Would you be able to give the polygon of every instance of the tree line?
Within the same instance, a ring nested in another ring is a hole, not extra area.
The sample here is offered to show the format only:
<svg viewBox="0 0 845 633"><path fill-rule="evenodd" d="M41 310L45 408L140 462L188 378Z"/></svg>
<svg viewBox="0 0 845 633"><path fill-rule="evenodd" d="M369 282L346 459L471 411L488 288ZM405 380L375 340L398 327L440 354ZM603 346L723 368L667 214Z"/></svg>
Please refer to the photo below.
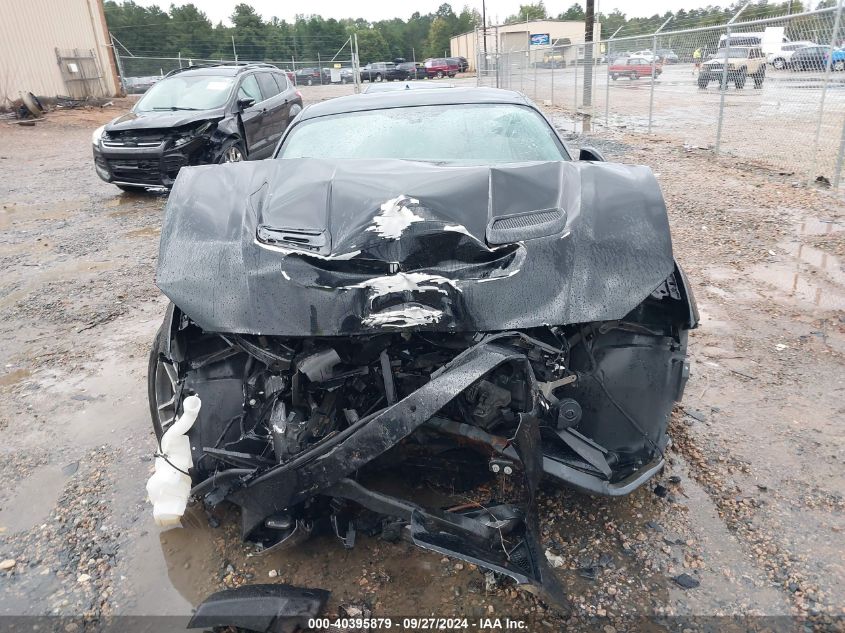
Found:
<svg viewBox="0 0 845 633"><path fill-rule="evenodd" d="M349 46L343 47L352 34L357 34L360 59L363 63L401 58L421 60L428 57L448 55L451 37L474 29L482 23L479 13L465 6L458 14L445 2L434 13L422 14L416 11L406 20L396 18L374 22L358 19L326 19L318 15L297 15L293 23L273 17L267 21L247 3L237 4L230 18L231 26L221 23L215 24L191 2L180 6L172 5L167 12L157 6L143 7L131 0L120 2L109 0L103 4L110 33L119 41L120 53L139 56L208 59L232 59L235 50L240 60L284 62L290 60L315 62L319 59L327 61L340 51L337 60L350 60Z"/></svg>
<svg viewBox="0 0 845 633"><path fill-rule="evenodd" d="M372 22L361 19L326 19L318 15L297 15L293 23L273 17L267 21L247 3L237 4L230 18L232 24L214 23L192 3L173 5L166 11L157 6L143 7L130 0L121 1L107 0L104 5L109 30L118 39L121 52L139 56L208 59L232 59L235 49L240 60L285 62L291 60L307 62L328 61L337 53L336 61L351 59L349 48L344 46L352 34L357 35L361 64L400 58L416 60L449 54L451 36L471 31L482 24L478 10L465 6L457 14L449 3L441 4L435 13L423 14L415 12L406 20L397 18ZM619 29L619 37L652 33L668 18L673 18L668 29L693 28L725 24L746 1L737 0L726 7L709 5L699 9L683 10L645 17L628 17L618 9L606 14L598 13L602 37L608 37ZM757 0L743 12L743 20L782 16L834 5L838 0L770 2L766 0ZM543 0L519 6L519 12L506 18L506 23L554 17L558 19L584 21L584 7L576 2L555 17L548 13Z"/></svg>

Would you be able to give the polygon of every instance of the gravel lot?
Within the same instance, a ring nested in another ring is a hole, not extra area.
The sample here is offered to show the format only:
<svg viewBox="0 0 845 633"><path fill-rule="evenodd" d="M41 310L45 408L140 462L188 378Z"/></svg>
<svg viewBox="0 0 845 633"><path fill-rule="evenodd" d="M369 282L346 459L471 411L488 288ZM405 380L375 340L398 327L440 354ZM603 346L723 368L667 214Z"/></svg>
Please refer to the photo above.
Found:
<svg viewBox="0 0 845 633"><path fill-rule="evenodd" d="M540 498L544 547L556 558L571 606L566 612L553 612L531 595L485 576L479 569L407 546L362 537L354 550L344 550L334 537L317 537L296 551L257 556L238 539L236 516L192 507L184 529L162 531L154 526L143 488L151 471L154 446L146 400L145 378L148 346L167 304L153 283L164 196L125 194L97 179L91 164L90 131L130 106L118 100L112 108L55 112L35 127L0 126L0 337L0 432L3 436L0 472L8 484L0 492L0 615L55 615L67 632L98 628L107 616L172 615L181 627L192 607L217 588L253 582L287 582L331 589L330 615L369 610L375 615L524 617L530 631L559 630L565 625L608 632L725 628L730 621L713 617L773 616L754 622L773 630L845 630L845 564L842 557L845 477L845 203L828 190L806 186L772 170L725 160L671 139L615 132L592 138L570 133L571 143L597 145L611 160L648 164L656 173L667 200L677 255L695 287L703 323L691 336L693 371L683 405L674 415L669 466L655 482L624 499L610 500L551 489ZM349 91L348 86L302 89L307 102ZM561 110L548 111L562 130L576 129Z"/></svg>

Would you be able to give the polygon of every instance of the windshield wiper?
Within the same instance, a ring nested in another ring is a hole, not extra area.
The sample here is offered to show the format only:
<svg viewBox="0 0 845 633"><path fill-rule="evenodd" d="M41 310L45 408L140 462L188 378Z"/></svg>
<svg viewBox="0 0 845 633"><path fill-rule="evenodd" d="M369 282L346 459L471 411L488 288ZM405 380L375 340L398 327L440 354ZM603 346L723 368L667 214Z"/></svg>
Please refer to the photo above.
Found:
<svg viewBox="0 0 845 633"><path fill-rule="evenodd" d="M155 107L151 110L160 111L198 111L201 109L197 108L185 107L169 106L171 107Z"/></svg>

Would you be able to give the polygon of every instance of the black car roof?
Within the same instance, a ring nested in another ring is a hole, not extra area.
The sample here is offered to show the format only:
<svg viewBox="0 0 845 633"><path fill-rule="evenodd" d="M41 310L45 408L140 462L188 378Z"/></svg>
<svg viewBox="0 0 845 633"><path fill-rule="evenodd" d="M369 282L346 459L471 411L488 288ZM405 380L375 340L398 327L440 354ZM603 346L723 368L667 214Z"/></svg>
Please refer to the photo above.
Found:
<svg viewBox="0 0 845 633"><path fill-rule="evenodd" d="M301 114L303 120L323 116L352 112L357 112L390 108L432 105L479 104L511 104L524 105L532 103L522 95L517 92L493 88L462 88L451 87L443 89L411 90L402 90L362 94L340 97L317 103L306 107Z"/></svg>
<svg viewBox="0 0 845 633"><path fill-rule="evenodd" d="M235 76L247 70L275 70L280 72L284 72L274 66L267 64L242 64L236 65L222 64L220 65L204 66L188 67L184 69L178 69L167 74L168 77L176 74L185 76L200 75Z"/></svg>

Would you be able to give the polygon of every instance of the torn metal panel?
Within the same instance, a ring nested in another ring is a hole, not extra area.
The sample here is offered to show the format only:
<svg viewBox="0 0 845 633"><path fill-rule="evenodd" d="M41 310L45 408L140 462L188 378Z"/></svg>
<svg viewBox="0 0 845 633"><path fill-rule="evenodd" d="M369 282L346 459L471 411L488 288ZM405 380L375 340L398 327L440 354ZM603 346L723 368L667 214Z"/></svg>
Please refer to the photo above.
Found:
<svg viewBox="0 0 845 633"><path fill-rule="evenodd" d="M621 319L673 273L674 266L665 208L654 175L645 167L567 162L474 166L450 166L406 161L292 159L186 169L169 197L163 229L157 275L158 287L205 330L282 336L330 336L374 333L385 327L448 332L486 331Z"/></svg>

